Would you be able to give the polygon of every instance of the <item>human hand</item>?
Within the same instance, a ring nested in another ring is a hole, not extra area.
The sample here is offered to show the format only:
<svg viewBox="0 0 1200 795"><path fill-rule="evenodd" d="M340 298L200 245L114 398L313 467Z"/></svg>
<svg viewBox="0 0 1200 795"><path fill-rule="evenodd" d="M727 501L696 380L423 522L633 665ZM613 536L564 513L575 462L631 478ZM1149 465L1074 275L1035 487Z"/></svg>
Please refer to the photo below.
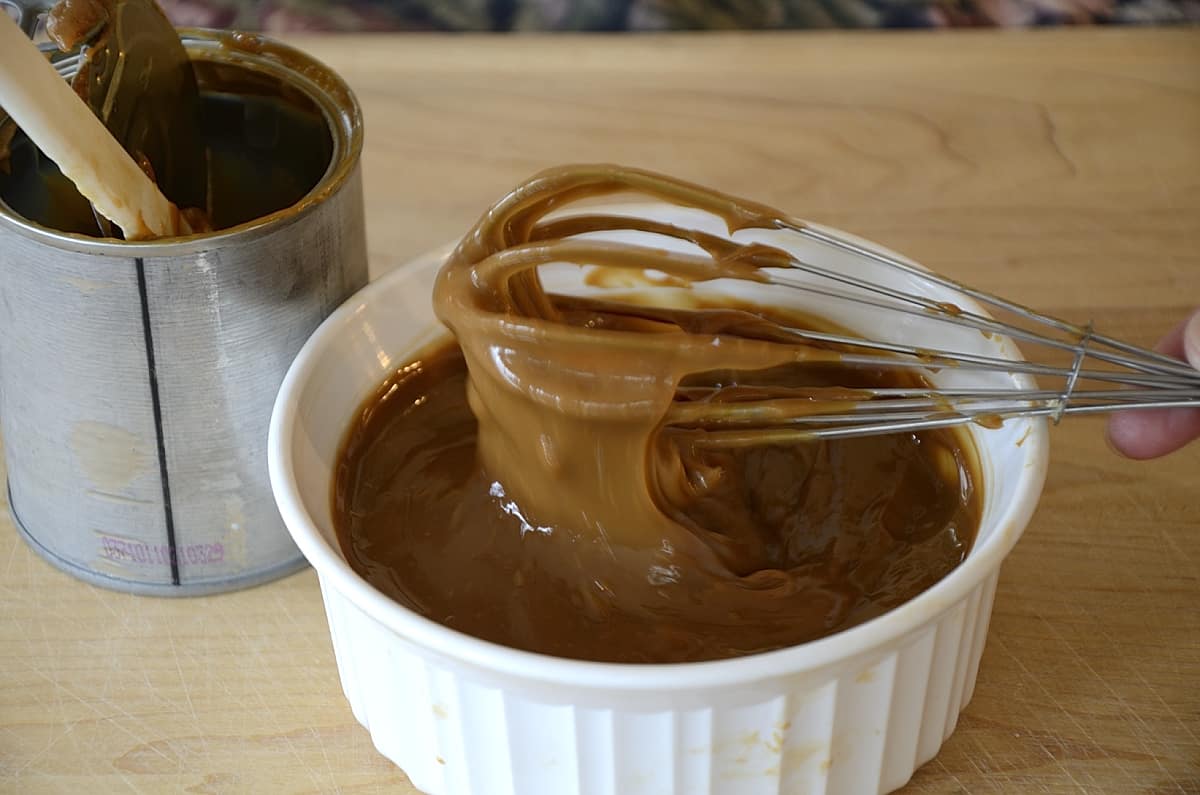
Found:
<svg viewBox="0 0 1200 795"><path fill-rule="evenodd" d="M1122 454L1132 459L1148 459L1165 455L1200 437L1200 408L1169 408L1117 412L1111 417L1108 428L1108 437L1113 447ZM1200 310L1197 310L1158 343L1155 350L1185 360L1200 371Z"/></svg>

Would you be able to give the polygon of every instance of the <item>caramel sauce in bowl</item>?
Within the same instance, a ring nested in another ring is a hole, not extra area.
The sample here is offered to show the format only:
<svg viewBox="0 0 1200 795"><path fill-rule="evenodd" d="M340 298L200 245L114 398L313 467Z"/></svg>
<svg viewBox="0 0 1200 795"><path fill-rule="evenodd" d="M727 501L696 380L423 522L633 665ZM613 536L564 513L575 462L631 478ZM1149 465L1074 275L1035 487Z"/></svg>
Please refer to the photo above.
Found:
<svg viewBox="0 0 1200 795"><path fill-rule="evenodd" d="M984 494L978 537L964 561L931 588L877 617L819 640L733 659L667 664L606 663L547 656L480 640L423 617L376 590L345 561L336 532L330 487L347 428L359 408L387 377L446 333L435 318L429 297L447 249L402 266L363 290L326 321L297 357L277 397L270 433L268 462L277 503L293 538L318 572L343 688L357 719L368 727L379 750L403 768L418 789L439 795L582 795L586 793L755 795L759 793L877 793L901 787L919 765L931 759L951 732L974 687L1000 565L1028 522L1041 491L1049 451L1044 421L1012 419L996 429L970 427ZM932 345L936 331L918 317L899 325L861 309L826 316L863 336L902 338L915 345ZM742 233L828 266L851 268L855 265L793 236L766 230L746 230ZM663 204L640 204L609 209L697 228L721 226L705 213ZM979 353L1021 358L1012 341L975 334L963 342ZM974 374L971 384L984 387L987 377L1030 386L1021 376ZM943 370L933 378L941 386L961 386L963 374ZM971 311L983 310L958 296L926 293ZM796 311L821 310L796 304Z"/></svg>

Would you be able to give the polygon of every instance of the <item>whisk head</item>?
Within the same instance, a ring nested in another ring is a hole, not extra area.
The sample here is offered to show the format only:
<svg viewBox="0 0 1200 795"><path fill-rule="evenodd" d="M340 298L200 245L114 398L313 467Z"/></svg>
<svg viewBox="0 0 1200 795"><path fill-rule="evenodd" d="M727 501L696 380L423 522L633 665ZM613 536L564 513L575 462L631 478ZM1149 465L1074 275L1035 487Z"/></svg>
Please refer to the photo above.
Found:
<svg viewBox="0 0 1200 795"><path fill-rule="evenodd" d="M967 351L953 344L924 348L859 340L863 363L882 356L891 357L889 367L951 368L964 373L997 372L1033 376L1039 385L1032 388L1016 384L1007 388L940 388L924 395L904 390L877 393L850 416L822 420L838 427L825 430L822 435L855 435L977 422L986 426L1014 416L1042 416L1056 423L1067 414L1101 413L1127 409L1200 406L1200 373L1180 361L1096 332L1091 320L1082 326L1058 319L919 267L889 253L834 231L783 221L781 227L815 244L912 277L923 289L907 292L873 281L852 277L796 258L792 268L835 286L827 292L845 300L903 315L919 314L947 327L973 331L990 338L998 336L1022 345L1028 357L1022 361ZM959 297L949 301L928 296L946 289ZM794 286L787 273L772 277L776 283ZM826 290L809 282L798 289Z"/></svg>
<svg viewBox="0 0 1200 795"><path fill-rule="evenodd" d="M501 239L466 239L456 255L479 262L481 285L490 280L513 312L564 323L585 315L605 331L643 322L710 338L715 346L733 338L798 350L797 361L911 375L904 386L799 386L742 379L730 386L718 376L682 383L664 421L665 427L695 433L698 441L713 446L794 441L799 438L841 438L975 424L993 428L1011 417L1046 417L1057 424L1065 415L1200 405L1200 373L1179 360L1100 334L1091 325L1063 321L927 270L895 254L842 233L791 218L772 209L647 172L602 166L552 170L538 176L492 209L506 218ZM619 297L555 293L554 281L538 277L538 267L556 262L599 266L634 275L639 297L633 303ZM757 304L722 310L680 307L679 290L701 294L708 288ZM632 192L664 202L597 211L571 205L581 197ZM845 329L793 322L771 306L833 320ZM655 345L664 340L645 334L642 344Z"/></svg>

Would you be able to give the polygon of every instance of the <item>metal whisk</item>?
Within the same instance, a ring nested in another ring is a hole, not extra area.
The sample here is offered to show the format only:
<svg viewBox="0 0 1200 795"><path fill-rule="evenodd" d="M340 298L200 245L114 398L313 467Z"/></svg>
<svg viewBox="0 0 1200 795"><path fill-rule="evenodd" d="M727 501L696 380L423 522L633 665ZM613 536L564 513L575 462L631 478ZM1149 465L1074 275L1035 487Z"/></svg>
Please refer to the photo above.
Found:
<svg viewBox="0 0 1200 795"><path fill-rule="evenodd" d="M561 322L563 310L676 325L719 344L722 334L818 352L822 361L882 372L905 370L923 378L889 379L906 385L861 388L795 387L779 384L726 387L720 384L682 385L664 423L676 429L697 431L696 440L712 446L781 442L803 438L844 438L972 424L993 427L1015 417L1045 417L1056 423L1064 416L1147 408L1200 407L1200 373L1183 362L1030 309L924 269L850 237L791 218L770 208L647 171L601 165L560 167L539 174L498 202L460 246L455 257L476 263L475 284L509 298L506 311ZM580 265L609 263L621 270L659 271L682 277L690 293L733 279L735 294L747 287L758 291L751 302L830 317L847 329L884 330L866 335L804 328L768 313L736 308L715 316L680 311L669 302L657 305L544 289L537 267L556 261ZM616 213L566 207L579 199L632 192L650 196L665 204L626 206ZM664 344L650 334L641 345Z"/></svg>
<svg viewBox="0 0 1200 795"><path fill-rule="evenodd" d="M810 433L821 438L849 437L952 426L973 422L988 424L1019 416L1041 416L1058 423L1063 416L1149 408L1200 407L1200 373L1182 361L1097 333L1090 322L1083 327L1041 313L926 270L826 230L782 221L778 226L817 244L896 270L915 280L965 296L990 310L1000 310L1014 319L1006 322L965 309L952 302L928 298L790 257L789 268L815 278L800 284L785 271L773 271L768 282L885 311L907 315L1062 352L1069 356L1069 363L1062 365L967 353L953 348L931 348L795 329L796 338L846 347L843 362L885 368L915 368L927 370L949 367L963 372L980 371L1027 374L1054 385L1050 388L940 388L933 392L918 388L882 388L869 390L871 399L856 402L851 412L791 417L792 425L811 425Z"/></svg>

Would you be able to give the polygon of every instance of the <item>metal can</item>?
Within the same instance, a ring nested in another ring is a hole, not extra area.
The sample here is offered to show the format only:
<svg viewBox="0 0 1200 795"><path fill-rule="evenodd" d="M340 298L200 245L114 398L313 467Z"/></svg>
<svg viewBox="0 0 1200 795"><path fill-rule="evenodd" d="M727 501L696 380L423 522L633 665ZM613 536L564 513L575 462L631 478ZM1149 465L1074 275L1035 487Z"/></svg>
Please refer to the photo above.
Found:
<svg viewBox="0 0 1200 795"><path fill-rule="evenodd" d="M267 477L266 440L273 399L291 361L315 327L368 279L360 161L363 135L361 110L344 80L300 51L258 37L187 29L180 32L201 84L205 116L214 132L209 178L231 213L217 232L169 240L128 242L83 234L84 215L53 200L56 168L16 142L0 184L0 418L7 469L9 509L19 530L39 554L57 567L96 585L143 594L192 595L242 588L284 575L305 565L276 511Z"/></svg>

